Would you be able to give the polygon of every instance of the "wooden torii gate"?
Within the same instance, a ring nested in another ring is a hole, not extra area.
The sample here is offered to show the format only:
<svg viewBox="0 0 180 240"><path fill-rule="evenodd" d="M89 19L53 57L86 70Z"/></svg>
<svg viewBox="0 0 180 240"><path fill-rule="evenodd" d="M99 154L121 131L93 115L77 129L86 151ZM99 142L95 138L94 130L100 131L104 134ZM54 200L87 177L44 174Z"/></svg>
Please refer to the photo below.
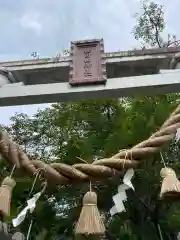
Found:
<svg viewBox="0 0 180 240"><path fill-rule="evenodd" d="M147 75L111 78L106 78L106 59L104 51L104 44L102 39L99 40L93 40L72 42L71 46L69 66L69 82L60 81L55 83L47 82L44 84L28 84L30 85L22 84L13 84L20 81L12 77L14 74L4 69L0 69L0 106L7 106L56 102L65 101L82 100L96 98L113 98L129 96L136 94L147 94L145 95L163 93L180 92L180 69L164 70L154 74ZM141 51L141 56L145 55L149 51L150 54L154 54L163 51L160 49L155 49L154 52L148 50ZM171 64L171 68L176 68L177 61L173 60ZM133 56L132 51L128 51L126 55ZM166 49L167 55L170 50ZM178 48L175 52L180 52ZM24 66L26 63L24 60Z"/></svg>

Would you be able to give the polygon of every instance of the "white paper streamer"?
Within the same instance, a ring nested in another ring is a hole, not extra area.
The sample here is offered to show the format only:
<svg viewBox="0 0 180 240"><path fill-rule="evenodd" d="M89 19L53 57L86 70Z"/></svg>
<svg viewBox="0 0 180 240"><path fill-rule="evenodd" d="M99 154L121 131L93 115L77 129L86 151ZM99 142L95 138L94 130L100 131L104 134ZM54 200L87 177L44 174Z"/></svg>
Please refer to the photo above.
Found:
<svg viewBox="0 0 180 240"><path fill-rule="evenodd" d="M34 210L35 209L37 200L39 199L42 193L40 192L36 193L33 197L34 198L29 199L27 202L30 212L32 213Z"/></svg>
<svg viewBox="0 0 180 240"><path fill-rule="evenodd" d="M132 185L131 180L134 174L134 170L133 169L129 169L124 176L123 180L123 184L119 185L118 189L118 193L117 194L113 196L113 201L115 205L110 209L110 212L111 216L115 215L116 213L126 211L123 201L126 201L127 199L126 190L130 189L130 188L134 190L134 186Z"/></svg>
<svg viewBox="0 0 180 240"><path fill-rule="evenodd" d="M123 192L120 192L113 196L113 200L116 206L116 203L118 203L118 200L121 199L123 201L125 201L127 198L126 192L125 191L121 191Z"/></svg>
<svg viewBox="0 0 180 240"><path fill-rule="evenodd" d="M110 210L111 217L112 216L114 215L119 212L117 210L115 206L115 204Z"/></svg>
<svg viewBox="0 0 180 240"><path fill-rule="evenodd" d="M134 190L134 188L131 182L131 180L134 174L134 170L133 169L129 169L126 173L123 180L123 183L130 188Z"/></svg>
<svg viewBox="0 0 180 240"><path fill-rule="evenodd" d="M124 201L127 199L127 196L125 191L121 192L120 192L114 196L113 195L113 200L116 208L118 212L126 211L125 210L125 208L123 202Z"/></svg>
<svg viewBox="0 0 180 240"><path fill-rule="evenodd" d="M34 195L33 194L33 198L32 198L27 201L27 205L20 213L16 218L12 220L12 223L14 227L16 227L21 224L24 220L29 209L30 213L32 213L33 212L36 206L36 203L37 201L40 197L42 193L40 192L39 192L37 193Z"/></svg>
<svg viewBox="0 0 180 240"><path fill-rule="evenodd" d="M118 192L120 192L128 190L130 188L125 184L124 183L118 186Z"/></svg>
<svg viewBox="0 0 180 240"><path fill-rule="evenodd" d="M178 128L176 133L175 140L177 143L180 139L180 128Z"/></svg>

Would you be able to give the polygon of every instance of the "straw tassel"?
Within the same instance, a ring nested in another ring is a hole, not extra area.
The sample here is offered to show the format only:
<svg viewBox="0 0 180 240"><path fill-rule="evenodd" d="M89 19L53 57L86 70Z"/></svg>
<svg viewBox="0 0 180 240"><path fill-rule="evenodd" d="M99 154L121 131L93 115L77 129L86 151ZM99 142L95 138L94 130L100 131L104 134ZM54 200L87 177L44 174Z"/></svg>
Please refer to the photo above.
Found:
<svg viewBox="0 0 180 240"><path fill-rule="evenodd" d="M97 196L95 192L90 191L86 193L83 199L83 207L81 211L79 219L76 225L76 234L79 235L84 235L89 236L91 235L100 236L104 235L105 231L105 228L101 217L97 207Z"/></svg>
<svg viewBox="0 0 180 240"><path fill-rule="evenodd" d="M3 181L0 188L0 212L2 219L3 219L8 216L10 215L10 209L11 199L12 191L16 184L15 180L9 177L6 177Z"/></svg>
<svg viewBox="0 0 180 240"><path fill-rule="evenodd" d="M169 199L171 200L180 199L180 181L177 179L175 171L173 169L165 167L164 169L163 167L160 173L161 177L163 178L161 190L160 194L160 198L163 199Z"/></svg>

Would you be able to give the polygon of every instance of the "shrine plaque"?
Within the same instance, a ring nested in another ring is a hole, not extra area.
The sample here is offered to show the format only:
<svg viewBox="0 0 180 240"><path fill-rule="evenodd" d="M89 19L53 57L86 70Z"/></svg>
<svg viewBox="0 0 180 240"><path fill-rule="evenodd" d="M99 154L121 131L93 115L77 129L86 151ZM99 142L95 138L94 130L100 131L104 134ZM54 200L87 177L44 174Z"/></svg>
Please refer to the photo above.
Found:
<svg viewBox="0 0 180 240"><path fill-rule="evenodd" d="M91 40L85 41L71 42L71 51L72 61L70 66L70 70L69 83L72 85L98 84L104 84L106 81L106 69L104 53L104 48L103 39L99 40Z"/></svg>

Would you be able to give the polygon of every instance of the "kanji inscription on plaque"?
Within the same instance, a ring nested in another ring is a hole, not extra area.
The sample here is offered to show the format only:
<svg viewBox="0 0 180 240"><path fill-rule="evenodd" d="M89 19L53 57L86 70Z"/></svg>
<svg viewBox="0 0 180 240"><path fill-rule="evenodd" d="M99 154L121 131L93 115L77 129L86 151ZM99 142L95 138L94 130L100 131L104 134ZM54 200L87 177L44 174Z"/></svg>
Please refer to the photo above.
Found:
<svg viewBox="0 0 180 240"><path fill-rule="evenodd" d="M88 40L90 41L73 42L71 43L72 59L72 63L70 67L70 78L69 83L72 85L93 84L98 83L105 83L106 81L106 70L104 56L104 49L103 40Z"/></svg>

